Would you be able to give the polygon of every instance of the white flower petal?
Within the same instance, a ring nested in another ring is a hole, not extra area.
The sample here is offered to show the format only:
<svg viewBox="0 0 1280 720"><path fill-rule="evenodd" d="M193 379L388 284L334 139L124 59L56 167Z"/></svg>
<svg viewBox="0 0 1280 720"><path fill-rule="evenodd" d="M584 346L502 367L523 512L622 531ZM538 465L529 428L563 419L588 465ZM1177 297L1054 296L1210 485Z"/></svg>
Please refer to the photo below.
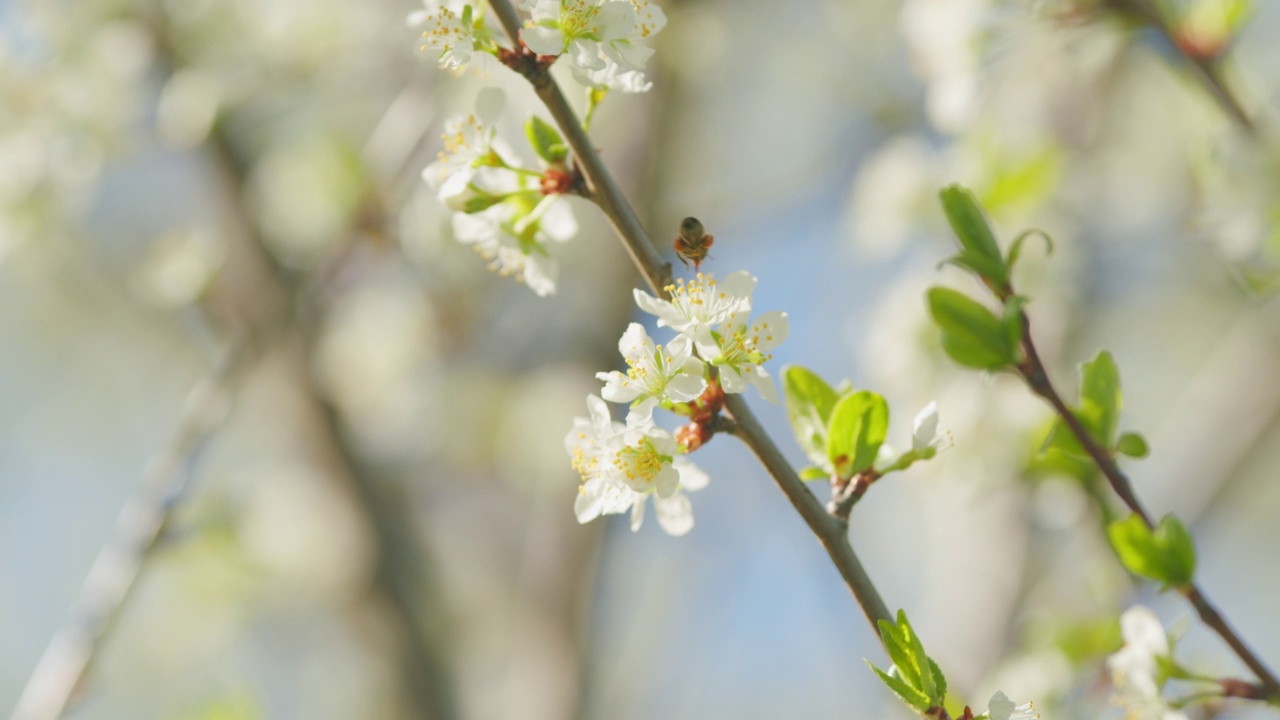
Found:
<svg viewBox="0 0 1280 720"><path fill-rule="evenodd" d="M658 472L653 481L656 495L660 498L669 498L679 489L680 473L673 467L669 465Z"/></svg>
<svg viewBox="0 0 1280 720"><path fill-rule="evenodd" d="M530 50L539 55L558 56L564 51L564 35L558 28L539 26L527 27L522 30L521 37Z"/></svg>
<svg viewBox="0 0 1280 720"><path fill-rule="evenodd" d="M636 16L635 9L629 0L614 0L601 5L595 20L599 27L602 40L610 40L627 36L632 30L636 22Z"/></svg>
<svg viewBox="0 0 1280 720"><path fill-rule="evenodd" d="M707 389L707 382L700 374L696 375L687 373L682 373L673 377L666 385L666 395L672 402L689 402L698 398Z"/></svg>
<svg viewBox="0 0 1280 720"><path fill-rule="evenodd" d="M694 524L692 505L687 495L683 493L677 493L667 498L655 497L654 504L658 522L665 532L674 537L679 537L685 535L693 528Z"/></svg>
<svg viewBox="0 0 1280 720"><path fill-rule="evenodd" d="M709 483L709 475L687 459L677 458L673 461L673 465L679 473L681 489L687 491L698 491L704 489Z"/></svg>
<svg viewBox="0 0 1280 720"><path fill-rule="evenodd" d="M749 378L750 382L755 386L762 398L771 403L778 404L780 401L776 386L770 374L762 366L755 366L754 371L751 371Z"/></svg>
<svg viewBox="0 0 1280 720"><path fill-rule="evenodd" d="M640 494L635 500L632 509L630 523L630 527L633 532L638 531L643 523L647 498Z"/></svg>
<svg viewBox="0 0 1280 720"><path fill-rule="evenodd" d="M916 417L914 421L912 435L912 449L918 452L930 447L936 438L939 419L936 401L928 404Z"/></svg>

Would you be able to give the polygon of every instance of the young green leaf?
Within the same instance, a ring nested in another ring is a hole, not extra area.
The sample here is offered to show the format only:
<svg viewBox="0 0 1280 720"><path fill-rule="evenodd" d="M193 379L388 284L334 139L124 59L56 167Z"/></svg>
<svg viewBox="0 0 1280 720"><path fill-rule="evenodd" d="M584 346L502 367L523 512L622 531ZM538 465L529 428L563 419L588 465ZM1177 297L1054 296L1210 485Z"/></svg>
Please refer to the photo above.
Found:
<svg viewBox="0 0 1280 720"><path fill-rule="evenodd" d="M919 638L910 624L904 610L899 609L897 620L899 628L907 643L911 653L918 666L920 681L917 687L935 703L940 704L943 698L939 695L931 660L927 655Z"/></svg>
<svg viewBox="0 0 1280 720"><path fill-rule="evenodd" d="M551 124L536 116L531 116L525 125L525 132L531 146L541 159L550 164L562 163L567 156L568 148L558 130Z"/></svg>
<svg viewBox="0 0 1280 720"><path fill-rule="evenodd" d="M1034 235L1042 238L1045 242L1047 254L1052 254L1054 247L1052 238L1048 234L1041 230L1037 229L1028 229L1019 234L1010 247L1006 262L1007 266L1011 273L1019 258L1023 245L1027 238Z"/></svg>
<svg viewBox="0 0 1280 720"><path fill-rule="evenodd" d="M1166 515L1153 531L1135 514L1114 522L1108 528L1108 537L1122 564L1134 574L1159 582L1167 587L1177 587L1189 584L1194 576L1196 557L1194 542L1185 528L1174 515Z"/></svg>
<svg viewBox="0 0 1280 720"><path fill-rule="evenodd" d="M831 412L839 397L834 389L819 376L808 369L798 366L792 366L785 369L783 376L783 384L787 413L792 429L798 443L812 462L826 472L818 477L828 477L833 470L827 454L827 442L828 424Z"/></svg>
<svg viewBox="0 0 1280 720"><path fill-rule="evenodd" d="M1080 409L1078 413L1081 419L1093 433L1096 440L1105 447L1112 447L1115 441L1122 401L1120 386L1119 371L1110 353L1102 351L1091 361L1081 365Z"/></svg>
<svg viewBox="0 0 1280 720"><path fill-rule="evenodd" d="M1117 441L1115 447L1115 452L1137 459L1146 457L1149 453L1149 447L1144 437L1138 433L1130 432L1126 432L1121 435Z"/></svg>
<svg viewBox="0 0 1280 720"><path fill-rule="evenodd" d="M951 261L968 268L998 286L1005 286L1008 281L1008 269L986 217L972 192L961 186L953 184L940 190L940 198L944 211L952 228L963 247L962 253Z"/></svg>
<svg viewBox="0 0 1280 720"><path fill-rule="evenodd" d="M932 706L928 698L919 691L909 685L901 679L883 671L867 660L868 665L888 688L892 691L908 706L922 714L928 711Z"/></svg>
<svg viewBox="0 0 1280 720"><path fill-rule="evenodd" d="M958 364L977 369L996 370L1016 364L1018 360L1017 350L1008 327L987 308L957 291L935 286L928 291L927 298L931 314L942 331L942 345L945 352Z"/></svg>
<svg viewBox="0 0 1280 720"><path fill-rule="evenodd" d="M831 476L831 471L817 466L810 466L803 469L799 475L801 480L806 481L810 481L827 479ZM828 461L824 456L823 460L824 464Z"/></svg>
<svg viewBox="0 0 1280 720"><path fill-rule="evenodd" d="M887 435L889 412L887 404L882 396L869 391L859 391L840 398L831 411L827 439L827 458L840 476L847 478L870 468L875 461Z"/></svg>

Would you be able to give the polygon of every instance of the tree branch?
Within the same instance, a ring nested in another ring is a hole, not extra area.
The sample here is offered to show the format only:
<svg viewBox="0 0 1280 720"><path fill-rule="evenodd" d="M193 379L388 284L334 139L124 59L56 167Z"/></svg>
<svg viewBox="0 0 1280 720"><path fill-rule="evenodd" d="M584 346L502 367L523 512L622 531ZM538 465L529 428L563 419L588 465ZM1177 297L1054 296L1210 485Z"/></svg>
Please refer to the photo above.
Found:
<svg viewBox="0 0 1280 720"><path fill-rule="evenodd" d="M120 513L112 540L100 551L91 566L73 610L73 619L58 631L43 653L17 702L11 720L55 720L65 712L136 583L144 562L161 538L175 510L185 498L198 457L228 414L233 392L244 372L261 354L261 349L247 334L240 337L216 361L208 376L191 390L171 444L148 464L141 484Z"/></svg>
<svg viewBox="0 0 1280 720"><path fill-rule="evenodd" d="M1129 479L1120 469L1113 455L1096 441L1066 404L1050 380L1032 339L1029 317L1022 312L1023 330L1022 344L1025 360L1018 370L1033 392L1048 402L1082 446L1118 496L1131 511L1140 517L1149 528L1155 527L1149 514L1139 501ZM1177 589L1193 605L1202 621L1219 635L1260 681L1270 699L1280 699L1280 682L1266 665L1245 642L1207 598L1197 584L1193 583Z"/></svg>
<svg viewBox="0 0 1280 720"><path fill-rule="evenodd" d="M1249 135L1257 137L1259 129L1228 85L1222 73L1222 61L1220 57L1205 57L1189 53L1164 14L1149 0L1106 0L1113 9L1137 18L1155 30L1176 50L1205 90L1217 103L1228 117Z"/></svg>
<svg viewBox="0 0 1280 720"><path fill-rule="evenodd" d="M751 449L827 551L878 636L877 620L892 621L892 617L849 542L847 524L831 516L790 466L780 450L762 427L741 395L726 395L725 406L736 422L733 433ZM656 250L627 199L606 167L557 84L546 69L530 63L522 70L566 138L590 187L591 198L607 217L649 286L659 297L670 297L666 289L671 282L671 267ZM515 47L522 48L519 18L509 0L489 0L491 5Z"/></svg>

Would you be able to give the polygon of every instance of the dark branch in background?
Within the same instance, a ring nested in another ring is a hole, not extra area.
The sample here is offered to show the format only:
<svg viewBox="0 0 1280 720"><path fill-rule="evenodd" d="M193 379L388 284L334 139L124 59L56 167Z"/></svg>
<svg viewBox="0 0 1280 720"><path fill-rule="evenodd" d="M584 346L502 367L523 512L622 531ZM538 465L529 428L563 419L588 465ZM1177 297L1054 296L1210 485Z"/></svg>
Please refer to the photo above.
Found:
<svg viewBox="0 0 1280 720"><path fill-rule="evenodd" d="M316 292L304 293L292 288L288 273L270 254L242 204L235 203L250 243L267 269L269 280L281 294L292 290L293 303L298 306L300 343L290 348L294 374L300 381L308 411L318 418L318 432L338 477L352 488L359 508L373 531L375 564L373 581L375 592L385 600L392 620L400 626L402 680L413 701L413 717L434 720L452 720L459 717L443 651L443 613L440 603L433 601L435 590L430 563L413 528L409 507L402 498L394 496L395 483L377 482L346 439L339 411L328 401L315 379L310 355L318 330L316 316L322 308L309 305L322 302L323 282L332 271L321 270L312 279ZM223 127L217 127L212 141L230 192L237 201L243 198L249 169ZM344 259L343 249L328 261L334 267ZM354 241L362 239L357 230Z"/></svg>
<svg viewBox="0 0 1280 720"><path fill-rule="evenodd" d="M849 543L847 523L831 516L790 466L782 452L764 430L741 395L732 394L725 397L725 406L735 421L733 433L751 449L824 547L857 600L875 632L878 620L892 621L892 616ZM529 80L566 138L589 185L590 197L607 217L649 286L660 297L670 297L666 289L671 281L671 267L656 250L628 201L607 169L559 87L544 67L537 63L525 63L516 69ZM520 40L520 20L509 0L490 0L490 4L519 53L527 54Z"/></svg>
<svg viewBox="0 0 1280 720"><path fill-rule="evenodd" d="M174 511L186 496L198 457L227 416L235 387L262 353L263 347L244 334L218 358L208 376L191 390L172 444L149 463L140 486L119 515L112 541L101 550L91 566L73 611L73 618L52 638L17 702L11 720L54 720L64 713L88 671L97 652L135 586L144 562L161 539Z"/></svg>
<svg viewBox="0 0 1280 720"><path fill-rule="evenodd" d="M1129 479L1120 469L1113 455L1098 443L1066 404L1050 380L1033 342L1029 320L1024 311L1022 346L1026 358L1018 370L1033 392L1048 402L1082 446L1118 496L1131 511L1140 517L1149 528L1155 528L1150 515L1138 499ZM1221 637L1259 680L1268 697L1280 700L1280 683L1272 672L1244 641L1209 600L1196 583L1177 589L1195 608L1201 620Z"/></svg>
<svg viewBox="0 0 1280 720"><path fill-rule="evenodd" d="M1137 19L1152 28L1177 51L1192 71L1197 80L1230 118L1243 130L1251 136L1258 136L1258 128L1227 83L1223 73L1222 55L1205 56L1190 52L1162 12L1149 0L1106 0L1107 6L1123 15Z"/></svg>

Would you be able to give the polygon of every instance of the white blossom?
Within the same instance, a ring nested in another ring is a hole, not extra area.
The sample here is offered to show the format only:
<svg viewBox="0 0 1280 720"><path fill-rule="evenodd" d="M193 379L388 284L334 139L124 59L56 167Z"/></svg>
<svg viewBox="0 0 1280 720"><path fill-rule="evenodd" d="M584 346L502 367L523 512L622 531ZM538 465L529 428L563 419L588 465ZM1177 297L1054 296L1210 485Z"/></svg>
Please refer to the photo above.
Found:
<svg viewBox="0 0 1280 720"><path fill-rule="evenodd" d="M615 64L619 70L609 71L614 75L642 69L654 51L644 41L665 27L666 19L662 9L648 0L528 0L520 6L530 12L533 24L523 30L523 39L530 49L541 55L567 55L573 65L584 71L601 71ZM603 82L607 77L602 75L594 85Z"/></svg>
<svg viewBox="0 0 1280 720"><path fill-rule="evenodd" d="M450 0L424 0L424 8L409 15L406 22L413 27L424 27L422 50L440 50L438 61L440 67L453 70L462 70L472 62L478 42L485 42L488 33L477 31L476 15L482 11L482 6Z"/></svg>
<svg viewBox="0 0 1280 720"><path fill-rule="evenodd" d="M691 343L685 336L678 336L665 347L655 344L641 324L631 322L619 343L619 348L629 368L625 374L617 371L597 373L597 378L606 383L602 393L605 399L616 403L641 402L653 398L661 401L688 402L697 398L706 388L703 363L693 355Z"/></svg>
<svg viewBox="0 0 1280 720"><path fill-rule="evenodd" d="M763 398L776 404L779 400L777 390L772 378L762 365L772 357L772 351L785 340L789 333L789 323L787 313L780 311L770 311L761 315L753 322L748 321L748 312L736 313L724 322L712 336L710 341L697 344L699 354L718 367L721 386L726 393L744 393L749 386L755 386Z"/></svg>
<svg viewBox="0 0 1280 720"><path fill-rule="evenodd" d="M916 417L913 424L912 439L912 450L918 453L922 452L929 448L936 447L944 440L938 433L938 427L939 419L936 400L925 406Z"/></svg>
<svg viewBox="0 0 1280 720"><path fill-rule="evenodd" d="M454 235L459 242L473 245L478 253L489 262L490 269L504 276L510 276L525 284L538 295L544 297L555 293L558 266L547 247L548 242L565 242L577 233L577 223L567 203L555 196L546 196L532 211L522 208L524 198L517 196L476 213L455 213L452 219Z"/></svg>
<svg viewBox="0 0 1280 720"><path fill-rule="evenodd" d="M673 494L666 498L653 494L654 507L659 525L670 535L677 537L687 534L692 528L694 524L692 505L685 491L697 491L705 487L709 482L709 476L691 462L677 457L672 463L679 476L679 486ZM631 510L631 530L636 531L642 526L648 495L638 493Z"/></svg>
<svg viewBox="0 0 1280 720"><path fill-rule="evenodd" d="M991 720L1034 720L1041 717L1031 702L1016 706L1003 692L997 691L991 698L988 704L988 715Z"/></svg>
<svg viewBox="0 0 1280 720"><path fill-rule="evenodd" d="M709 276L699 273L692 281L685 283L682 279L664 289L670 294L670 300L656 298L638 289L634 291L634 298L640 309L658 317L658 325L668 327L686 336L699 348L716 345L712 332L713 327L721 324L737 313L748 313L751 308L751 296L757 280L743 270L727 276L721 283Z"/></svg>
<svg viewBox="0 0 1280 720"><path fill-rule="evenodd" d="M467 197L480 173L491 165L495 150L494 125L500 116L505 102L504 92L498 88L486 87L477 95L474 112L468 115L455 117L446 122L443 138L444 148L438 155L438 159L423 170L423 179L432 187L438 189L438 196L449 205L459 209L458 203Z"/></svg>
<svg viewBox="0 0 1280 720"><path fill-rule="evenodd" d="M581 84L590 87L620 91L626 93L641 93L649 91L653 85L642 72L635 70L625 70L615 63L609 62L602 68L595 70L585 70L575 65L570 65L571 72L576 80Z"/></svg>
<svg viewBox="0 0 1280 720"><path fill-rule="evenodd" d="M1125 645L1107 659L1107 665L1112 675L1114 685L1120 690L1119 703L1125 707L1130 718L1157 720L1185 720L1185 714L1168 707L1161 694L1162 679L1159 659L1169 656L1171 647L1164 627L1156 614L1147 607L1135 606L1125 611L1120 618L1121 632Z"/></svg>
<svg viewBox="0 0 1280 720"><path fill-rule="evenodd" d="M565 441L566 450L582 480L573 508L579 523L585 523L604 515L630 512L632 531L642 526L648 497L652 495L659 524L668 534L679 536L687 533L693 526L692 506L685 492L699 490L708 484L707 475L687 461L673 457L677 447L669 433L655 427L647 417L632 413L626 426L612 420L606 404L597 395L587 397L589 418L577 418Z"/></svg>

